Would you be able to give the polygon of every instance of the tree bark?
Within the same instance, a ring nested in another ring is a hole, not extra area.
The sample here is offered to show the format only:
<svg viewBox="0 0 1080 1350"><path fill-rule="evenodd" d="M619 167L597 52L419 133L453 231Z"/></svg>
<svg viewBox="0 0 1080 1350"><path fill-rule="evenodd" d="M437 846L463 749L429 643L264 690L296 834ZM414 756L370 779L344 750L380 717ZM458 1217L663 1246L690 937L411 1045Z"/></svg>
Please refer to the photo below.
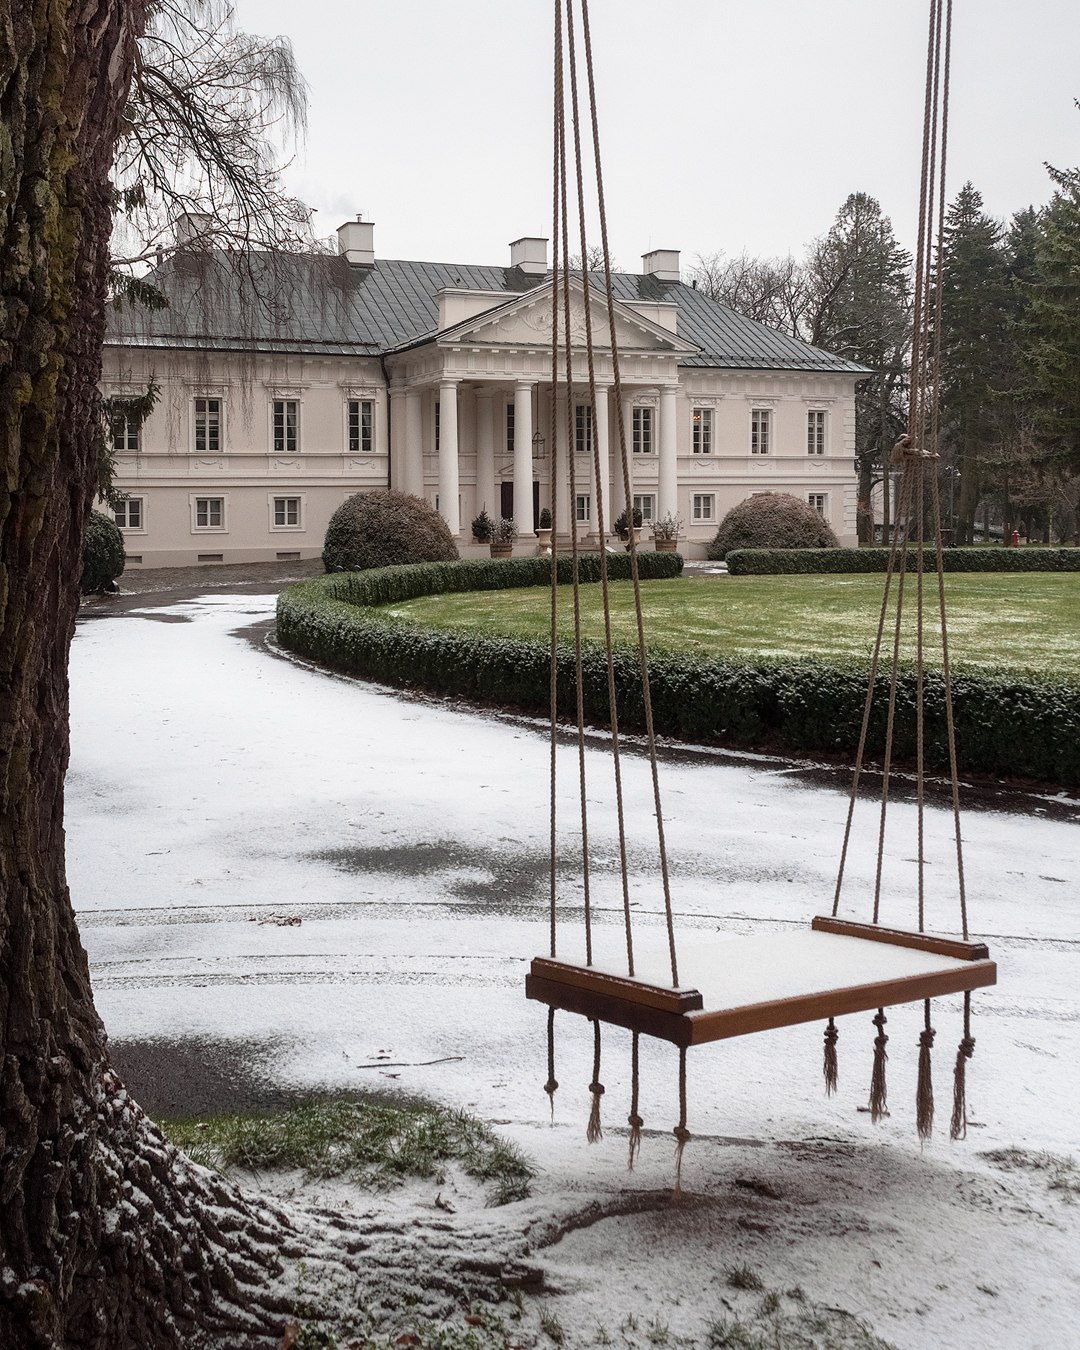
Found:
<svg viewBox="0 0 1080 1350"><path fill-rule="evenodd" d="M63 786L69 751L67 660L77 610L82 541L93 493L101 429L98 399L111 216L109 173L146 0L0 0L0 622L0 1146L0 1345L17 1349L192 1345L196 1328L229 1329L232 1345L269 1344L271 1327L280 1332L282 1311L252 1298L240 1288L256 1266L264 1273L288 1226L281 1215L256 1223L225 1184L195 1168L164 1140L112 1075L65 879Z"/></svg>

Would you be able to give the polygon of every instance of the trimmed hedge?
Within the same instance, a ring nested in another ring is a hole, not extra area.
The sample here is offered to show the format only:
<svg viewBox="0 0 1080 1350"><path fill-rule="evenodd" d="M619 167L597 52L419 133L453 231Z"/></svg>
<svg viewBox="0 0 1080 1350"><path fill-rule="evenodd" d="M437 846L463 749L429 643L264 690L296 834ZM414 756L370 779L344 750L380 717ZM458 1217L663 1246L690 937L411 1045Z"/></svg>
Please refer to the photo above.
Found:
<svg viewBox="0 0 1080 1350"><path fill-rule="evenodd" d="M837 537L820 512L803 500L788 493L768 491L755 494L744 499L727 512L707 550L707 558L714 560L724 560L731 551L744 548L787 549L798 548L838 548Z"/></svg>
<svg viewBox="0 0 1080 1350"><path fill-rule="evenodd" d="M868 548L803 549L736 549L727 554L728 571L733 575L753 575L886 572L890 549L872 547ZM1080 548L1011 549L988 547L988 548L943 549L943 570L954 572L999 572L1080 571ZM929 545L924 552L924 568L929 572L936 568L936 553ZM917 553L912 547L908 550L908 571L917 570Z"/></svg>
<svg viewBox="0 0 1080 1350"><path fill-rule="evenodd" d="M362 678L533 711L547 710L550 659L545 642L429 628L384 614L379 607L438 592L539 585L549 581L549 559L421 565L323 577L285 589L278 601L278 637L283 646L322 664ZM705 659L687 654L659 653L650 656L650 679L656 732L676 738L781 751L854 754L866 694L867 667L856 660L832 663L812 658ZM960 766L963 771L1029 778L1071 785L1080 784L1080 687L1070 681L966 672L954 674L954 708ZM614 657L619 721L626 729L645 727L636 651L621 646ZM934 770L947 769L942 676L930 670L925 679L926 759ZM915 674L907 669L898 678L893 752L899 760L915 757ZM593 723L609 722L605 655L599 646L589 645L583 659L585 714ZM561 643L558 650L558 709L568 719L576 714L573 645ZM678 575L683 564L679 555L641 553L641 575L650 579ZM887 679L880 678L868 743L871 753L880 754L884 743ZM599 575L598 556L582 556L582 574L591 581ZM611 576L628 575L630 559L611 556ZM559 557L559 579L569 580L570 558Z"/></svg>
<svg viewBox="0 0 1080 1350"><path fill-rule="evenodd" d="M331 516L324 538L323 562L327 572L373 569L415 563L457 560L459 556L457 546L443 517L425 499L388 489L356 493L340 505Z"/></svg>
<svg viewBox="0 0 1080 1350"><path fill-rule="evenodd" d="M83 570L80 583L80 590L83 595L107 592L112 587L114 582L123 573L126 562L123 537L113 517L97 511L90 511L83 549Z"/></svg>

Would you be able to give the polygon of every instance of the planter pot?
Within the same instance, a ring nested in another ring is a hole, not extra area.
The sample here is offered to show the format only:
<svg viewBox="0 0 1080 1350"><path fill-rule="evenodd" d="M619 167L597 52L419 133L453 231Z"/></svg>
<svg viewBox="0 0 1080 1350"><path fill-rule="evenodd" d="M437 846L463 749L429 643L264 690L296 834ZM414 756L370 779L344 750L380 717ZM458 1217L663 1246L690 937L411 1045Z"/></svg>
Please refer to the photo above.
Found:
<svg viewBox="0 0 1080 1350"><path fill-rule="evenodd" d="M678 543L677 539L654 538L654 543L655 551L668 553L677 551Z"/></svg>
<svg viewBox="0 0 1080 1350"><path fill-rule="evenodd" d="M538 528L536 532L539 548L539 552L541 556L550 556L552 549L552 528Z"/></svg>
<svg viewBox="0 0 1080 1350"><path fill-rule="evenodd" d="M509 542L505 543L499 543L492 541L489 545L491 557L504 559L512 557L513 544Z"/></svg>

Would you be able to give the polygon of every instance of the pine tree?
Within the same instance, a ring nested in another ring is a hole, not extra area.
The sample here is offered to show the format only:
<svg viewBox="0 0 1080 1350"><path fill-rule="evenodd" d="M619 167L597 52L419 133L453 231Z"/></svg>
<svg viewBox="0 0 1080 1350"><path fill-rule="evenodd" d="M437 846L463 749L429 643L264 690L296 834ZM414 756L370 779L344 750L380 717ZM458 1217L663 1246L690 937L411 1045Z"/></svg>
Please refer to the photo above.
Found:
<svg viewBox="0 0 1080 1350"><path fill-rule="evenodd" d="M942 414L942 453L947 463L959 471L958 542L971 543L975 517L982 493L994 485L993 464L1003 460L1004 430L1000 398L1010 379L1010 339L1013 298L1002 226L984 211L982 197L970 182L966 183L947 211L940 259L942 296L940 333L935 335L941 350L940 387Z"/></svg>
<svg viewBox="0 0 1080 1350"><path fill-rule="evenodd" d="M1035 403L1037 427L1047 449L1062 467L1080 474L1080 167L1065 171L1049 169L1057 190L1041 217L1034 249L1034 273L1026 331L1026 391Z"/></svg>
<svg viewBox="0 0 1080 1350"><path fill-rule="evenodd" d="M882 478L886 455L905 425L903 390L910 341L911 257L897 242L891 221L874 198L864 193L853 193L845 200L829 233L812 248L806 266L809 299L806 336L812 343L870 368L873 373L856 390L855 458L859 474L859 542L873 542L872 490Z"/></svg>

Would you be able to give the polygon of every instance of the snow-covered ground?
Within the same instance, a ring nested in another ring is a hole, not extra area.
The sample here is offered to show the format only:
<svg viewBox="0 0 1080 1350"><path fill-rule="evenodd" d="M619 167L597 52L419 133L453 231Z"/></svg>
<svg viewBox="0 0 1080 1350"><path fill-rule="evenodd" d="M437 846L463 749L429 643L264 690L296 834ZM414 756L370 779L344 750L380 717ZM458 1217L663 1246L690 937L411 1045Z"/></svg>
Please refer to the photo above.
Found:
<svg viewBox="0 0 1080 1350"><path fill-rule="evenodd" d="M1070 1202L1067 1164L1080 1150L1080 804L1064 798L993 804L964 815L965 861L973 933L991 942L1000 984L975 996L977 1050L968 1078L972 1130L960 1144L947 1142L952 1065L960 1033L959 998L935 1004L938 1130L921 1148L912 1128L920 1007L890 1010L889 1119L873 1128L864 1112L872 1057L870 1013L840 1019L840 1094L827 1100L821 1090L821 1027L796 1028L695 1049L689 1056L689 1144L679 1205L669 1203L677 1106L677 1052L643 1038L641 1069L645 1140L636 1171L626 1173L630 1036L612 1028L603 1037L604 1141L585 1144L593 1050L589 1024L566 1014L556 1019L558 1096L549 1122L543 1007L522 997L529 958L547 952L548 752L545 728L326 676L275 655L249 636L273 611L274 596L213 595L83 620L72 650L72 757L68 791L69 872L101 1013L115 1045L164 1044L232 1064L281 1089L399 1090L470 1108L524 1147L539 1167L534 1199L497 1212L497 1224L544 1231L545 1302L572 1339L591 1340L601 1326L616 1340L625 1318L706 1344L708 1324L762 1297L732 1289L727 1272L747 1264L769 1289L801 1288L815 1304L856 1314L898 1347L1080 1347L1080 1205ZM660 768L680 941L694 949L717 934L789 930L830 909L847 793L776 760L669 749ZM608 757L594 747L588 763L598 948L616 960L624 947ZM635 752L625 763L635 914L645 928L662 922L646 761ZM562 749L559 818L565 831L560 955L581 952L575 836L576 749ZM948 813L930 808L929 927L956 929ZM886 888L882 921L909 924L914 807L890 807L889 851L899 871ZM856 917L872 884L876 822L866 817L849 860L845 908ZM1015 1149L1008 1168L985 1154Z"/></svg>

